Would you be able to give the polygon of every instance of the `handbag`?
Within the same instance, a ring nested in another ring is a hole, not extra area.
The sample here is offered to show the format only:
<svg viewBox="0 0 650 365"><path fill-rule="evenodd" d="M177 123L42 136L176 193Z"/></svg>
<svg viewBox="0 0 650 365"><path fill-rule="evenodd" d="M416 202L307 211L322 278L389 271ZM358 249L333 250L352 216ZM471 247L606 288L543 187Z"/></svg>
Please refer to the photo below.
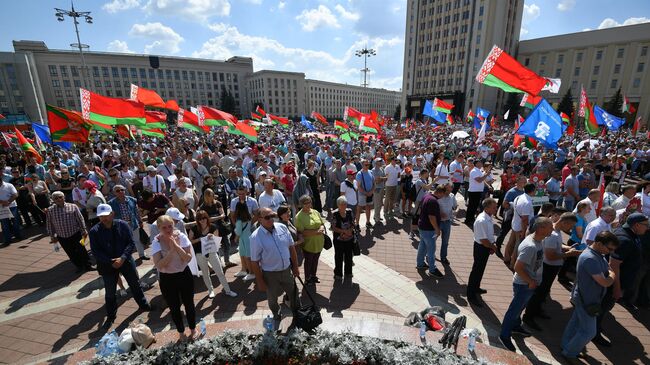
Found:
<svg viewBox="0 0 650 365"><path fill-rule="evenodd" d="M316 305L314 300L309 291L300 277L301 276L293 276L298 279L311 302L311 304L303 305L299 307L296 311L294 315L295 326L305 331L306 332L310 333L323 322L321 317L320 310ZM297 291L297 286L294 280L294 285L296 285L296 293Z"/></svg>
<svg viewBox="0 0 650 365"><path fill-rule="evenodd" d="M352 252L354 256L359 256L361 255L359 241L358 233L356 229L354 229L354 231L352 243Z"/></svg>
<svg viewBox="0 0 650 365"><path fill-rule="evenodd" d="M328 250L332 248L333 246L332 240L329 236L327 232L327 229L321 219L321 223L323 224L324 232L323 237L324 235L324 244L323 248L326 250Z"/></svg>

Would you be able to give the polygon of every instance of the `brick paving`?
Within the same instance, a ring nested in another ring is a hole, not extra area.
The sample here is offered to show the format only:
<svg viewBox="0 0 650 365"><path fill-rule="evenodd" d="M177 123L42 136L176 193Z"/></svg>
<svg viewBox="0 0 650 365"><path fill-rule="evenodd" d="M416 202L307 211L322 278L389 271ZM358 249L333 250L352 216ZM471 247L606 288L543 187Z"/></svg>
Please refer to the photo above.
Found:
<svg viewBox="0 0 650 365"><path fill-rule="evenodd" d="M77 275L63 253L53 253L48 238L38 234L37 228L26 232L33 237L0 250L0 363L22 363L43 360L55 354L69 353L92 347L102 333L97 329L104 318L102 283L95 272ZM408 228L401 218L369 231L362 229L362 252L364 256L358 262L374 262L377 280L398 275L412 285L463 313L473 313L491 333L497 330L512 296L511 273L496 256L491 255L482 286L489 291L483 297L488 307L475 310L467 305L465 287L472 263L472 231L457 221L453 227L449 251L450 267L438 266L447 276L439 281L428 277L414 269L417 241L409 238L404 228ZM317 286L316 299L330 317L347 317L370 312L386 316L403 316L404 309L394 297L402 295L402 303L411 300L406 293L376 293L368 276L362 277L361 270L351 283L334 283L327 252L321 261L318 274L323 282ZM605 333L614 340L615 347L602 350L589 343L586 364L650 364L648 353L650 346L650 313L642 311L632 313L617 305L604 323ZM213 301L208 299L201 279L196 278L196 300L199 316L215 322L243 319L268 312L264 294L254 290L254 284L235 280L231 286L240 296L232 299L220 293ZM535 363L540 363L540 358L553 358L559 362L559 339L571 312L567 289L555 283L546 310L554 319L539 324L545 330L515 344ZM130 298L121 302L116 323L121 328L141 315L153 329L166 329L170 321L168 309L142 314L138 312L136 303ZM165 307L156 284L145 293L159 309ZM139 266L141 273L150 272L151 263ZM237 267L226 272L230 281ZM494 337L488 341L494 345ZM381 269L381 264L390 270Z"/></svg>

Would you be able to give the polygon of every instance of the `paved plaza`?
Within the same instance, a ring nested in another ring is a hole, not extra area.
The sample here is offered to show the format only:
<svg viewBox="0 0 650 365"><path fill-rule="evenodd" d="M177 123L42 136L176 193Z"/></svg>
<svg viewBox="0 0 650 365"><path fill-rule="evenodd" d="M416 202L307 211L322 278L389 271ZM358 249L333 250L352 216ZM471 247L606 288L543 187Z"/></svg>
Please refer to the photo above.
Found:
<svg viewBox="0 0 650 365"><path fill-rule="evenodd" d="M415 269L416 243L405 230L409 222L399 218L370 230L362 229L361 256L355 258L354 279L335 283L333 279L333 250L322 252L318 273L322 282L316 286L316 299L326 318L368 318L381 322L398 323L411 312L420 310L430 305L442 305L448 312L448 322L458 315L468 315L468 326L480 328L484 335L483 340L499 347L496 333L512 296L511 273L496 256L491 255L482 285L488 292L483 297L488 306L474 309L465 301L466 284L472 264L472 231L457 218L453 226L449 251L450 266L438 266L445 274L444 279L436 280ZM105 316L102 283L96 272L78 274L63 252L53 253L48 238L35 229L25 231L30 238L0 250L0 363L37 363L50 360L55 363L63 363L72 353L91 348L103 334L99 328ZM605 334L615 343L612 348L599 348L589 343L584 361L590 364L650 364L648 352L650 348L650 311L631 312L617 305L604 323ZM233 299L221 293L209 300L201 278L195 278L195 299L199 316L210 322L238 321L254 318L262 318L269 313L264 294L255 290L253 283L233 279L237 267L228 270L226 276L232 281L231 288L240 295ZM516 346L534 363L561 363L559 343L564 326L570 316L569 291L556 282L551 293L552 298L545 307L553 319L540 324L543 330L524 340L515 337ZM154 285L144 293L158 309L149 313L138 312L137 304L129 298L121 300L116 325L121 329L140 316L156 331L169 329L170 317L155 279L152 262L146 261L137 267L143 280ZM459 194L460 209L458 216L462 217L464 205Z"/></svg>

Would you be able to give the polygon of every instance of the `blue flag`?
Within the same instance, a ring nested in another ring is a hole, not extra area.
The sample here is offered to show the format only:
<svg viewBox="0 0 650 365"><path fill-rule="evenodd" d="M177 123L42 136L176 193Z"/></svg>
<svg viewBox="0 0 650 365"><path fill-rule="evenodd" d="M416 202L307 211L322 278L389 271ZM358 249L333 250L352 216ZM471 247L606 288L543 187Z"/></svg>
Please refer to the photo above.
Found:
<svg viewBox="0 0 650 365"><path fill-rule="evenodd" d="M608 129L612 131L616 131L625 123L625 119L617 117L608 113L598 106L594 106L593 111L594 109L594 116L596 119L598 125L605 125Z"/></svg>
<svg viewBox="0 0 650 365"><path fill-rule="evenodd" d="M433 109L433 104L430 100L426 100L424 108L422 113L432 118L438 122L441 123L446 123L447 114L444 113Z"/></svg>
<svg viewBox="0 0 650 365"><path fill-rule="evenodd" d="M487 123L486 130L490 130L491 128L489 123L488 122L488 116L491 114L490 111L478 107L476 111L476 116L473 120L474 126L475 129L480 130L482 126L482 123Z"/></svg>
<svg viewBox="0 0 650 365"><path fill-rule="evenodd" d="M316 129L311 122L306 119L304 115L302 115L301 118L301 124L307 128L307 129L311 131L315 131Z"/></svg>
<svg viewBox="0 0 650 365"><path fill-rule="evenodd" d="M545 99L542 99L519 128L518 134L531 137L543 143L546 147L550 148L557 149L557 144L567 127L562 123L562 119L559 115Z"/></svg>
<svg viewBox="0 0 650 365"><path fill-rule="evenodd" d="M58 142L52 143L50 135L49 126L34 122L31 125L36 135L45 143L53 144L61 147L66 150L70 150L72 143L70 142Z"/></svg>

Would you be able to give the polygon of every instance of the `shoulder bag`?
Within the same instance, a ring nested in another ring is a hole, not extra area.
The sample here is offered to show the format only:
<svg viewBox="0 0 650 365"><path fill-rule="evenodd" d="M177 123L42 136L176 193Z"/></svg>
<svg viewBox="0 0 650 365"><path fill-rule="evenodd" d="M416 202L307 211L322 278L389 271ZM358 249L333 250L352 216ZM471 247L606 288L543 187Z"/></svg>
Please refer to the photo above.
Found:
<svg viewBox="0 0 650 365"><path fill-rule="evenodd" d="M324 235L323 233L324 239L324 244L323 248L326 250L327 250L331 249L333 245L332 240L329 236L325 225L321 217L321 223L324 229Z"/></svg>
<svg viewBox="0 0 650 365"><path fill-rule="evenodd" d="M303 287L304 291L310 299L311 304L301 305L294 314L295 326L309 333L310 333L323 322L320 312L320 308L316 306L315 302L300 276L295 276ZM297 296L298 294L297 285L294 283Z"/></svg>

